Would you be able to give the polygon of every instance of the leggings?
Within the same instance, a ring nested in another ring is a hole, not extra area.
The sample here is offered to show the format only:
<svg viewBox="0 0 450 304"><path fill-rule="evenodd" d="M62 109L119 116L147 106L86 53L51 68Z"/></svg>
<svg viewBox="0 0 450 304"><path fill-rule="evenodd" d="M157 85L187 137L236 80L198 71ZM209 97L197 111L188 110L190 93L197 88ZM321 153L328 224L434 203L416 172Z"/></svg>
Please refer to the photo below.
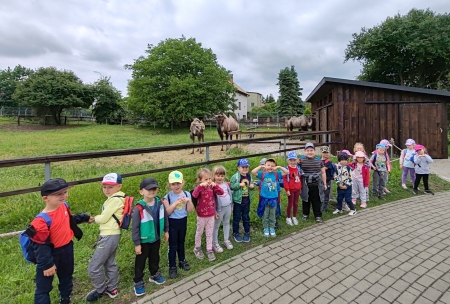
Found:
<svg viewBox="0 0 450 304"><path fill-rule="evenodd" d="M402 184L406 184L406 183L407 178L408 172L411 178L412 184L415 184L415 170L416 169L403 166L402 171L403 169L402 176Z"/></svg>
<svg viewBox="0 0 450 304"><path fill-rule="evenodd" d="M224 241L227 241L229 239L230 225L231 212L232 204L231 204L227 206L222 206L222 208L220 212L219 213L219 219L215 219L214 223L213 236L213 244L215 244L219 243L218 240L218 235L220 224L223 222Z"/></svg>
<svg viewBox="0 0 450 304"><path fill-rule="evenodd" d="M195 247L200 249L201 245L201 240L204 229L206 232L206 247L207 251L211 251L212 249L212 241L214 222L215 216L210 216L212 217L197 217L197 227L195 237Z"/></svg>
<svg viewBox="0 0 450 304"><path fill-rule="evenodd" d="M287 218L291 218L291 216L296 217L297 215L298 207L298 203L300 192L300 190L292 190L291 192L290 190L290 195L288 197L288 202L286 214L287 214Z"/></svg>
<svg viewBox="0 0 450 304"><path fill-rule="evenodd" d="M416 172L416 176L414 185L414 189L417 190L421 179L423 177L424 188L426 188L423 190L427 191L429 190L428 181L429 174L417 174Z"/></svg>

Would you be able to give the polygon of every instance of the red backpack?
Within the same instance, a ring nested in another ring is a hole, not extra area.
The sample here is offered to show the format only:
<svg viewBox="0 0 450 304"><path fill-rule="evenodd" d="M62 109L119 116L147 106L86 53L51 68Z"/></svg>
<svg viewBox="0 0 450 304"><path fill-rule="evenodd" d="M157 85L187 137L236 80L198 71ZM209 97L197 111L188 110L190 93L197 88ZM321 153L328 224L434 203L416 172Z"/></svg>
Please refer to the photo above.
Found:
<svg viewBox="0 0 450 304"><path fill-rule="evenodd" d="M120 222L114 213L112 216L116 221L120 228L125 230L129 229L131 222L131 216L134 204L134 197L128 196L113 196L116 197L125 198L122 219Z"/></svg>

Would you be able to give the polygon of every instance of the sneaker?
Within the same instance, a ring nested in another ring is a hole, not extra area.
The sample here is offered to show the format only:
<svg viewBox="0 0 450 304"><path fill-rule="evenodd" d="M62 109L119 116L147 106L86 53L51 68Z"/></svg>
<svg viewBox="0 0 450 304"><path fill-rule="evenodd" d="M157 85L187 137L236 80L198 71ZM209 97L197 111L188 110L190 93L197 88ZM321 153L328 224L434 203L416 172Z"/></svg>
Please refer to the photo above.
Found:
<svg viewBox="0 0 450 304"><path fill-rule="evenodd" d="M177 268L175 267L170 267L169 270L169 277L172 279L174 279L178 277Z"/></svg>
<svg viewBox="0 0 450 304"><path fill-rule="evenodd" d="M358 212L355 210L351 210L348 215L352 216L356 214Z"/></svg>
<svg viewBox="0 0 450 304"><path fill-rule="evenodd" d="M430 190L425 190L424 192L425 194L429 194L434 195L434 193Z"/></svg>
<svg viewBox="0 0 450 304"><path fill-rule="evenodd" d="M139 282L134 284L134 291L135 295L139 297L140 296L144 295L145 293L145 289L144 282L142 281Z"/></svg>
<svg viewBox="0 0 450 304"><path fill-rule="evenodd" d="M276 237L276 233L274 228L269 228L269 232L272 237Z"/></svg>
<svg viewBox="0 0 450 304"><path fill-rule="evenodd" d="M69 298L61 299L60 300L59 304L70 304L71 302L70 296Z"/></svg>
<svg viewBox="0 0 450 304"><path fill-rule="evenodd" d="M342 210L337 209L332 213L336 215L337 214L341 214L342 212Z"/></svg>
<svg viewBox="0 0 450 304"><path fill-rule="evenodd" d="M420 191L420 189L421 188L417 187L417 190Z"/></svg>
<svg viewBox="0 0 450 304"><path fill-rule="evenodd" d="M242 242L242 238L240 234L233 234L233 237L235 241L239 243Z"/></svg>
<svg viewBox="0 0 450 304"><path fill-rule="evenodd" d="M362 202L360 206L362 208L366 208L367 206L368 205L364 202Z"/></svg>
<svg viewBox="0 0 450 304"><path fill-rule="evenodd" d="M416 189L414 189L412 190L413 194L417 195L418 194L418 190Z"/></svg>
<svg viewBox="0 0 450 304"><path fill-rule="evenodd" d="M294 217L293 216L292 221L294 225L298 225L299 223L296 217Z"/></svg>
<svg viewBox="0 0 450 304"><path fill-rule="evenodd" d="M244 233L243 242L250 242L250 233Z"/></svg>
<svg viewBox="0 0 450 304"><path fill-rule="evenodd" d="M157 284L158 285L164 284L166 282L165 278L161 276L159 272L157 272L157 273L149 278L149 282L152 282Z"/></svg>
<svg viewBox="0 0 450 304"><path fill-rule="evenodd" d="M110 298L114 298L117 297L119 293L118 292L118 288L116 288L112 290L106 290L105 292Z"/></svg>
<svg viewBox="0 0 450 304"><path fill-rule="evenodd" d="M322 217L316 217L315 220L316 218L316 222L322 223L323 221Z"/></svg>
<svg viewBox="0 0 450 304"><path fill-rule="evenodd" d="M93 289L95 290L90 291L87 295L85 299L87 300L85 301L92 302L97 301L99 299L103 297L106 291L106 288L105 291L102 293L98 293L97 290Z"/></svg>
<svg viewBox="0 0 450 304"><path fill-rule="evenodd" d="M391 193L387 188L384 188L384 193L388 194Z"/></svg>
<svg viewBox="0 0 450 304"><path fill-rule="evenodd" d="M268 228L264 228L264 236L268 237L269 235L270 237L269 229Z"/></svg>
<svg viewBox="0 0 450 304"><path fill-rule="evenodd" d="M306 221L306 219L307 221L309 216L307 215L302 215L302 220Z"/></svg>
<svg viewBox="0 0 450 304"><path fill-rule="evenodd" d="M194 252L195 256L199 259L203 259L204 257L204 255L201 249L202 248L194 248Z"/></svg>
<svg viewBox="0 0 450 304"><path fill-rule="evenodd" d="M291 218L286 218L286 224L290 226L293 226L293 223Z"/></svg>
<svg viewBox="0 0 450 304"><path fill-rule="evenodd" d="M180 261L179 264L179 268L180 268L186 271L190 270L190 267L187 261L185 259L184 261Z"/></svg>
<svg viewBox="0 0 450 304"><path fill-rule="evenodd" d="M408 189L406 185L407 184L402 184L402 188L404 189Z"/></svg>
<svg viewBox="0 0 450 304"><path fill-rule="evenodd" d="M228 240L227 240L223 242L223 245L229 250L233 249L233 247L232 243Z"/></svg>
<svg viewBox="0 0 450 304"><path fill-rule="evenodd" d="M217 243L215 244L213 244L213 251L216 252L221 253L223 252L223 248Z"/></svg>
<svg viewBox="0 0 450 304"><path fill-rule="evenodd" d="M208 258L209 261L211 262L215 260L216 258L213 251L207 251L206 254Z"/></svg>

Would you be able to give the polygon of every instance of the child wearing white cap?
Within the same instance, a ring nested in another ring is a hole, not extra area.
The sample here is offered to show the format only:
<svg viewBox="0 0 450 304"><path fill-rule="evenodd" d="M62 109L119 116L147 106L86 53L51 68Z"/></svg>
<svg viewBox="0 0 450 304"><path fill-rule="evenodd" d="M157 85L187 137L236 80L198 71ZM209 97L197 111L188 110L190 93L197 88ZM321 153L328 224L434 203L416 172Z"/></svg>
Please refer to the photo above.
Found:
<svg viewBox="0 0 450 304"><path fill-rule="evenodd" d="M400 166L400 169L402 169L402 187L407 190L407 186L406 183L408 174L410 175L412 184L414 185L415 181L415 175L414 162L410 160L415 154L415 152L414 147L416 143L413 139L407 139L405 143L406 149L402 150L399 162Z"/></svg>
<svg viewBox="0 0 450 304"><path fill-rule="evenodd" d="M288 160L289 164L286 168L290 172L283 176L285 192L288 197L288 203L286 213L286 223L291 226L294 225L298 225L297 215L298 207L298 202L302 184L301 178L302 174L302 170L298 164L298 159L297 154L293 151L288 152Z"/></svg>

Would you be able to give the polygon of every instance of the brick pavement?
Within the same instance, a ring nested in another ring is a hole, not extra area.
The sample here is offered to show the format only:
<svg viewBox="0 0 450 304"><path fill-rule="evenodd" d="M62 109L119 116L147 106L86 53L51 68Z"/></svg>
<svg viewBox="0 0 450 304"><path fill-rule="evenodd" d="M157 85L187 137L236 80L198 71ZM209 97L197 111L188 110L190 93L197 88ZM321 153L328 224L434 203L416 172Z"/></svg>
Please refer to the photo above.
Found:
<svg viewBox="0 0 450 304"><path fill-rule="evenodd" d="M248 251L140 299L136 303L311 303L399 303L450 303L450 215L449 192L442 192L433 196L421 195L361 211L355 217L341 216L299 231Z"/></svg>

